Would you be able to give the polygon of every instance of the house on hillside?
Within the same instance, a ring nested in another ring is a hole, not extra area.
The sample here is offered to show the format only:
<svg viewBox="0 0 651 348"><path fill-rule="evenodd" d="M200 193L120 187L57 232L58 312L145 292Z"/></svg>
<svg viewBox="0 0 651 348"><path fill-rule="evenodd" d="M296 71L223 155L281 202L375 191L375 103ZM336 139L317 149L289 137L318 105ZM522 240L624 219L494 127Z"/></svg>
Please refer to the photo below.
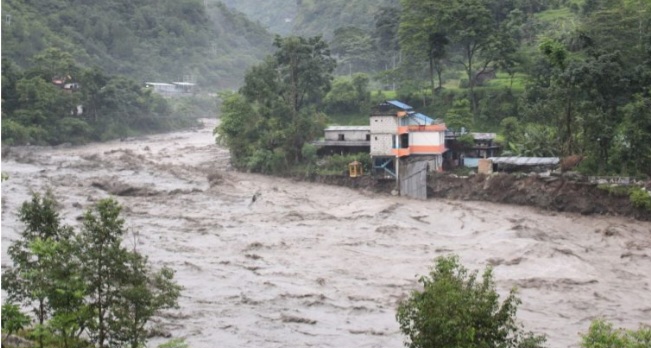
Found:
<svg viewBox="0 0 651 348"><path fill-rule="evenodd" d="M381 103L374 108L370 116L370 153L373 159L373 168L376 175L398 178L398 169L400 161L405 162L426 162L428 171L442 171L443 155L446 151L445 142L445 124L435 120L421 113L415 112L411 106L394 100Z"/></svg>
<svg viewBox="0 0 651 348"><path fill-rule="evenodd" d="M151 89L155 92L161 94L165 96L174 96L187 95L193 93L196 86L194 83L186 82L174 82L170 83L158 82L145 82L145 87Z"/></svg>
<svg viewBox="0 0 651 348"><path fill-rule="evenodd" d="M370 149L370 126L330 126L324 129L324 139L312 143L317 146L319 155L347 154L354 153L369 153Z"/></svg>
<svg viewBox="0 0 651 348"><path fill-rule="evenodd" d="M446 151L445 140L446 127L444 123L414 111L412 107L399 101L392 100L381 103L372 110L370 117L370 151L373 167L373 174L379 177L392 178L396 179L399 183L401 195L424 199L426 195L425 188L425 180L427 172L443 170L443 155Z"/></svg>

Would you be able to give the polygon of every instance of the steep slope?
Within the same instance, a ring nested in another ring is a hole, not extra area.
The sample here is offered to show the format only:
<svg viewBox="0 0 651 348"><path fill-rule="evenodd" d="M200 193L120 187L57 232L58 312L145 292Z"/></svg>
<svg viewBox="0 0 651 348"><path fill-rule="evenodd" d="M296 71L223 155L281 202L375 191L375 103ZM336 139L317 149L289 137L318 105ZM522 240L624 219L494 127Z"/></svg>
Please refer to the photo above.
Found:
<svg viewBox="0 0 651 348"><path fill-rule="evenodd" d="M308 0L297 0L298 8L298 13L294 25L294 31L299 34L304 35L322 35L330 40L335 29L345 26L353 26L365 29L371 28L374 23L374 15L379 8L389 6L399 6L399 0L332 0L328 1Z"/></svg>
<svg viewBox="0 0 651 348"><path fill-rule="evenodd" d="M326 1L306 0L267 0L263 2L255 0L224 0L227 5L244 13L251 18L258 21L269 30L282 35L286 35L291 33L310 36L321 35L328 39L332 38L333 33L337 28L345 26L355 26L363 29L367 29L373 26L375 13L380 7L389 6L399 6L399 0L330 0Z"/></svg>
<svg viewBox="0 0 651 348"><path fill-rule="evenodd" d="M264 1L254 0L224 0L223 2L228 6L247 15L251 20L259 22L264 27L271 32L285 36L290 34L293 30L294 20L297 14L297 4L296 0L268 0Z"/></svg>
<svg viewBox="0 0 651 348"><path fill-rule="evenodd" d="M2 30L2 58L8 58L23 67L28 67L32 56L46 48L54 46L70 52L78 63L88 66L100 65L107 73L127 75L142 81L164 81L191 80L205 86L218 87L233 87L240 83L246 69L270 52L272 37L263 27L250 21L243 15L218 2L206 5L200 0L123 0L101 1L61 0L7 0L2 2L3 21Z"/></svg>

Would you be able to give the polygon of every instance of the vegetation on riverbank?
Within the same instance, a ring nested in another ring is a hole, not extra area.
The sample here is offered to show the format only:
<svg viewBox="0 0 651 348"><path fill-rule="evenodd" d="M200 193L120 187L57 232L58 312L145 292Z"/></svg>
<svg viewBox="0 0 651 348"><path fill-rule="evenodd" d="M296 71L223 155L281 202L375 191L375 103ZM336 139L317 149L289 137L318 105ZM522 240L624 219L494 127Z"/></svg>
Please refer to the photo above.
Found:
<svg viewBox="0 0 651 348"><path fill-rule="evenodd" d="M2 310L3 347L8 336L17 333L35 342L38 347L61 347L68 348L92 346L107 347L128 346L133 348L144 346L149 336L148 322L159 310L177 307L177 300L183 288L174 282L174 271L166 266L155 272L149 264L146 257L137 251L135 245L130 248L124 242L127 232L124 219L119 216L122 208L114 199L103 199L83 214L81 229L76 233L72 227L62 224L62 219L57 211L57 201L48 191L45 195L33 194L31 200L23 203L19 213L20 220L25 228L20 238L10 245L7 252L13 264L2 271L2 288L7 294ZM33 310L33 318L22 313L20 307L27 307Z"/></svg>

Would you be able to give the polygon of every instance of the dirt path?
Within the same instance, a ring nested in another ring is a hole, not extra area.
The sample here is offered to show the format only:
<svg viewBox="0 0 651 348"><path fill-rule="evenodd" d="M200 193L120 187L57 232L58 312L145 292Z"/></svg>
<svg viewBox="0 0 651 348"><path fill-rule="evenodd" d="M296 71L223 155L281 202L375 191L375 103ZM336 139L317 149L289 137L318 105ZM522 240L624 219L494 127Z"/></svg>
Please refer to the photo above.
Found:
<svg viewBox="0 0 651 348"><path fill-rule="evenodd" d="M493 264L499 290L506 293L511 286L518 286L523 303L517 315L528 329L549 335L549 347L577 347L592 318L603 317L622 327L636 328L639 323L651 324L651 223L611 217L588 217L571 214L557 214L519 207L473 202L431 200L423 202L341 188L229 171L227 151L215 145L211 133L214 122L199 130L68 148L15 148L2 159L2 168L11 178L2 184L2 265L7 263L6 249L20 231L15 212L31 191L51 187L60 201L67 223L77 225L76 218L96 201L113 193L125 207L125 217L132 236L128 242L147 254L154 265L168 265L177 270L176 278L186 288L180 301L181 309L158 317L156 325L176 337L184 337L192 348L313 346L324 347L403 347L395 317L396 303L416 286L416 274L424 274L436 256L457 253L468 268L479 269ZM152 348L167 339L155 338L151 342Z"/></svg>

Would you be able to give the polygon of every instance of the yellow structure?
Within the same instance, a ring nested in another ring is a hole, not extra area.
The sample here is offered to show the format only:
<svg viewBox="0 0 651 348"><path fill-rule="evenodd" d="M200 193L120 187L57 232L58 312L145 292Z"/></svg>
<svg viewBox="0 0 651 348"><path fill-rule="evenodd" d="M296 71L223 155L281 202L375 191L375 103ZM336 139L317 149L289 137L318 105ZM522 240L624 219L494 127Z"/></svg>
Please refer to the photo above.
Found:
<svg viewBox="0 0 651 348"><path fill-rule="evenodd" d="M349 174L351 178L359 177L363 175L363 170L362 163L358 161L354 161L354 162L349 163L348 168L349 166Z"/></svg>

